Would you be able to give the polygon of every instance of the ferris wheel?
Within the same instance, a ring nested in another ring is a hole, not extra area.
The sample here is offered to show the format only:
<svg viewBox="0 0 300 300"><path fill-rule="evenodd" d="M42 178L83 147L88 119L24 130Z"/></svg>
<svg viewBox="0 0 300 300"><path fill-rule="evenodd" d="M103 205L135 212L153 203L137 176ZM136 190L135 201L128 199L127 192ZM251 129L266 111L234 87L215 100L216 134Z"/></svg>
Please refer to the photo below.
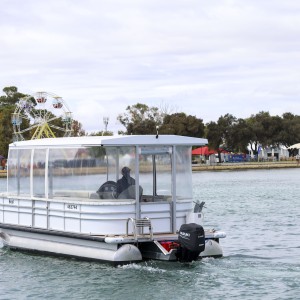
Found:
<svg viewBox="0 0 300 300"><path fill-rule="evenodd" d="M16 103L16 107L11 120L13 127L14 140L16 141L25 140L24 134L28 132L32 139L36 139L56 137L55 132L61 132L63 133L58 135L71 136L73 119L72 120L72 115L65 101L60 97L52 93L44 92L36 92L38 93L22 98Z"/></svg>

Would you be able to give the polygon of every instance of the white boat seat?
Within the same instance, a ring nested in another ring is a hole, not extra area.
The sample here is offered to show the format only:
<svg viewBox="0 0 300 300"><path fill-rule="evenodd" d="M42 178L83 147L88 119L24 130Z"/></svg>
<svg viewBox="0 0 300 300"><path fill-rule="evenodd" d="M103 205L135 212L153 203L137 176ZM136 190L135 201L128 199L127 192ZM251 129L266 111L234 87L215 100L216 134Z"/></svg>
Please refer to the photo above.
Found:
<svg viewBox="0 0 300 300"><path fill-rule="evenodd" d="M135 199L135 189L136 185L131 185L133 186L129 186L126 190L119 194L118 199ZM143 193L143 189L140 185L139 187L139 199L141 200Z"/></svg>

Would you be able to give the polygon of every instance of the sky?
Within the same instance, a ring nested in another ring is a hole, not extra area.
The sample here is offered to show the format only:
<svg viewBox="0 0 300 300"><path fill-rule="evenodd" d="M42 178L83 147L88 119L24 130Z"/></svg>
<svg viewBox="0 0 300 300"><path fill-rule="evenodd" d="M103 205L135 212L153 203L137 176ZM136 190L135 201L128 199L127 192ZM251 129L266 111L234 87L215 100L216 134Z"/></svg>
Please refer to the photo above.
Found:
<svg viewBox="0 0 300 300"><path fill-rule="evenodd" d="M150 0L4 0L0 0L0 89L9 86L16 86L19 92L31 95L41 90L58 95L66 102L75 119L80 121L87 133L104 130L103 117L109 117L108 130L115 132L126 129L117 121L117 115L126 113L126 107L138 103L168 109L169 113L183 112L201 119L205 122L217 121L219 117L228 113L238 118L246 118L261 111L267 111L272 115L281 115L286 112L300 115L300 1L294 0Z"/></svg>

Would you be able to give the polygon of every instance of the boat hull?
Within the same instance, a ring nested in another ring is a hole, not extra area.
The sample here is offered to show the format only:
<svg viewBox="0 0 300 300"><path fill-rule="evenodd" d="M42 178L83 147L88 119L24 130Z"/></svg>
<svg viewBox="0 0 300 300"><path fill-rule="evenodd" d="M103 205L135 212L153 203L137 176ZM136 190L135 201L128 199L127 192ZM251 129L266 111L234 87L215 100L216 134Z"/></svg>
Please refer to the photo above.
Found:
<svg viewBox="0 0 300 300"><path fill-rule="evenodd" d="M82 236L82 237L70 234L69 236L65 235L56 234L53 232L34 232L34 230L18 230L11 228L1 228L0 235L4 245L5 246L11 249L44 253L54 255L74 257L82 259L95 260L112 263L116 265L142 261L142 255L138 248L132 244L121 244L123 245L105 243L101 238Z"/></svg>
<svg viewBox="0 0 300 300"><path fill-rule="evenodd" d="M94 260L112 263L115 265L137 262L150 259L164 261L177 261L176 249L167 250L161 245L162 237L157 236L155 240L140 240L138 244L138 248L135 246L136 242L133 236L125 237L104 237L80 234L68 232L63 232L12 225L0 224L0 236L5 246L13 250L17 250L35 252L60 256L74 257L79 259ZM205 245L205 250L199 254L199 258L210 257L218 258L223 256L223 252L217 238L207 238ZM176 241L175 234L172 240Z"/></svg>

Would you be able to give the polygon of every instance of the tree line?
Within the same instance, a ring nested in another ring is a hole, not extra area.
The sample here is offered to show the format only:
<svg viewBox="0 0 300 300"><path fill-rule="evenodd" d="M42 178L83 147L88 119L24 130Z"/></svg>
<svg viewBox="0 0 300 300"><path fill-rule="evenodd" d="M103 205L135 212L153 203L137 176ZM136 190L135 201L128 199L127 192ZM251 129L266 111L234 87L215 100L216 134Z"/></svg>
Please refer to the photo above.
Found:
<svg viewBox="0 0 300 300"><path fill-rule="evenodd" d="M127 130L118 133L123 134L156 134L157 130L161 134L169 134L182 135L194 137L204 137L208 139L209 147L214 150L221 148L234 153L247 153L249 145L254 154L257 154L259 146L264 147L278 147L283 146L288 147L296 143L300 142L300 116L288 112L280 116L272 116L267 112L262 111L247 118L238 118L228 113L220 117L216 122L212 121L204 124L202 119L195 116L185 114L184 112L170 114L156 107L150 107L145 104L138 103L126 108L126 112L118 116L118 120Z"/></svg>
<svg viewBox="0 0 300 300"><path fill-rule="evenodd" d="M208 139L210 148L216 150L220 148L236 153L244 153L248 151L248 147L250 146L254 154L257 154L259 146L266 147L266 146L273 147L283 146L288 147L293 144L300 142L300 116L288 112L280 116L272 116L267 112L262 111L245 119L236 117L228 113L224 116L220 116L216 122L212 121L204 124L203 119L181 112L171 113L171 110L166 107L161 107L149 106L138 102L137 104L127 107L124 113L120 114L117 119L124 127L126 129L117 133L129 135L134 134L170 134L194 137L204 137ZM8 150L8 146L13 140L13 128L11 120L11 115L15 110L17 102L22 98L29 95L21 94L16 87L12 86L3 88L4 95L0 97L0 154L6 157ZM73 119L73 136L82 136L87 134L79 121ZM99 131L88 135L113 135L111 131L106 132ZM21 125L24 129L29 126L29 120L24 120ZM28 131L24 133L25 139L30 139L32 133ZM60 118L55 121L60 128L62 121ZM54 134L59 137L64 134L58 131Z"/></svg>

